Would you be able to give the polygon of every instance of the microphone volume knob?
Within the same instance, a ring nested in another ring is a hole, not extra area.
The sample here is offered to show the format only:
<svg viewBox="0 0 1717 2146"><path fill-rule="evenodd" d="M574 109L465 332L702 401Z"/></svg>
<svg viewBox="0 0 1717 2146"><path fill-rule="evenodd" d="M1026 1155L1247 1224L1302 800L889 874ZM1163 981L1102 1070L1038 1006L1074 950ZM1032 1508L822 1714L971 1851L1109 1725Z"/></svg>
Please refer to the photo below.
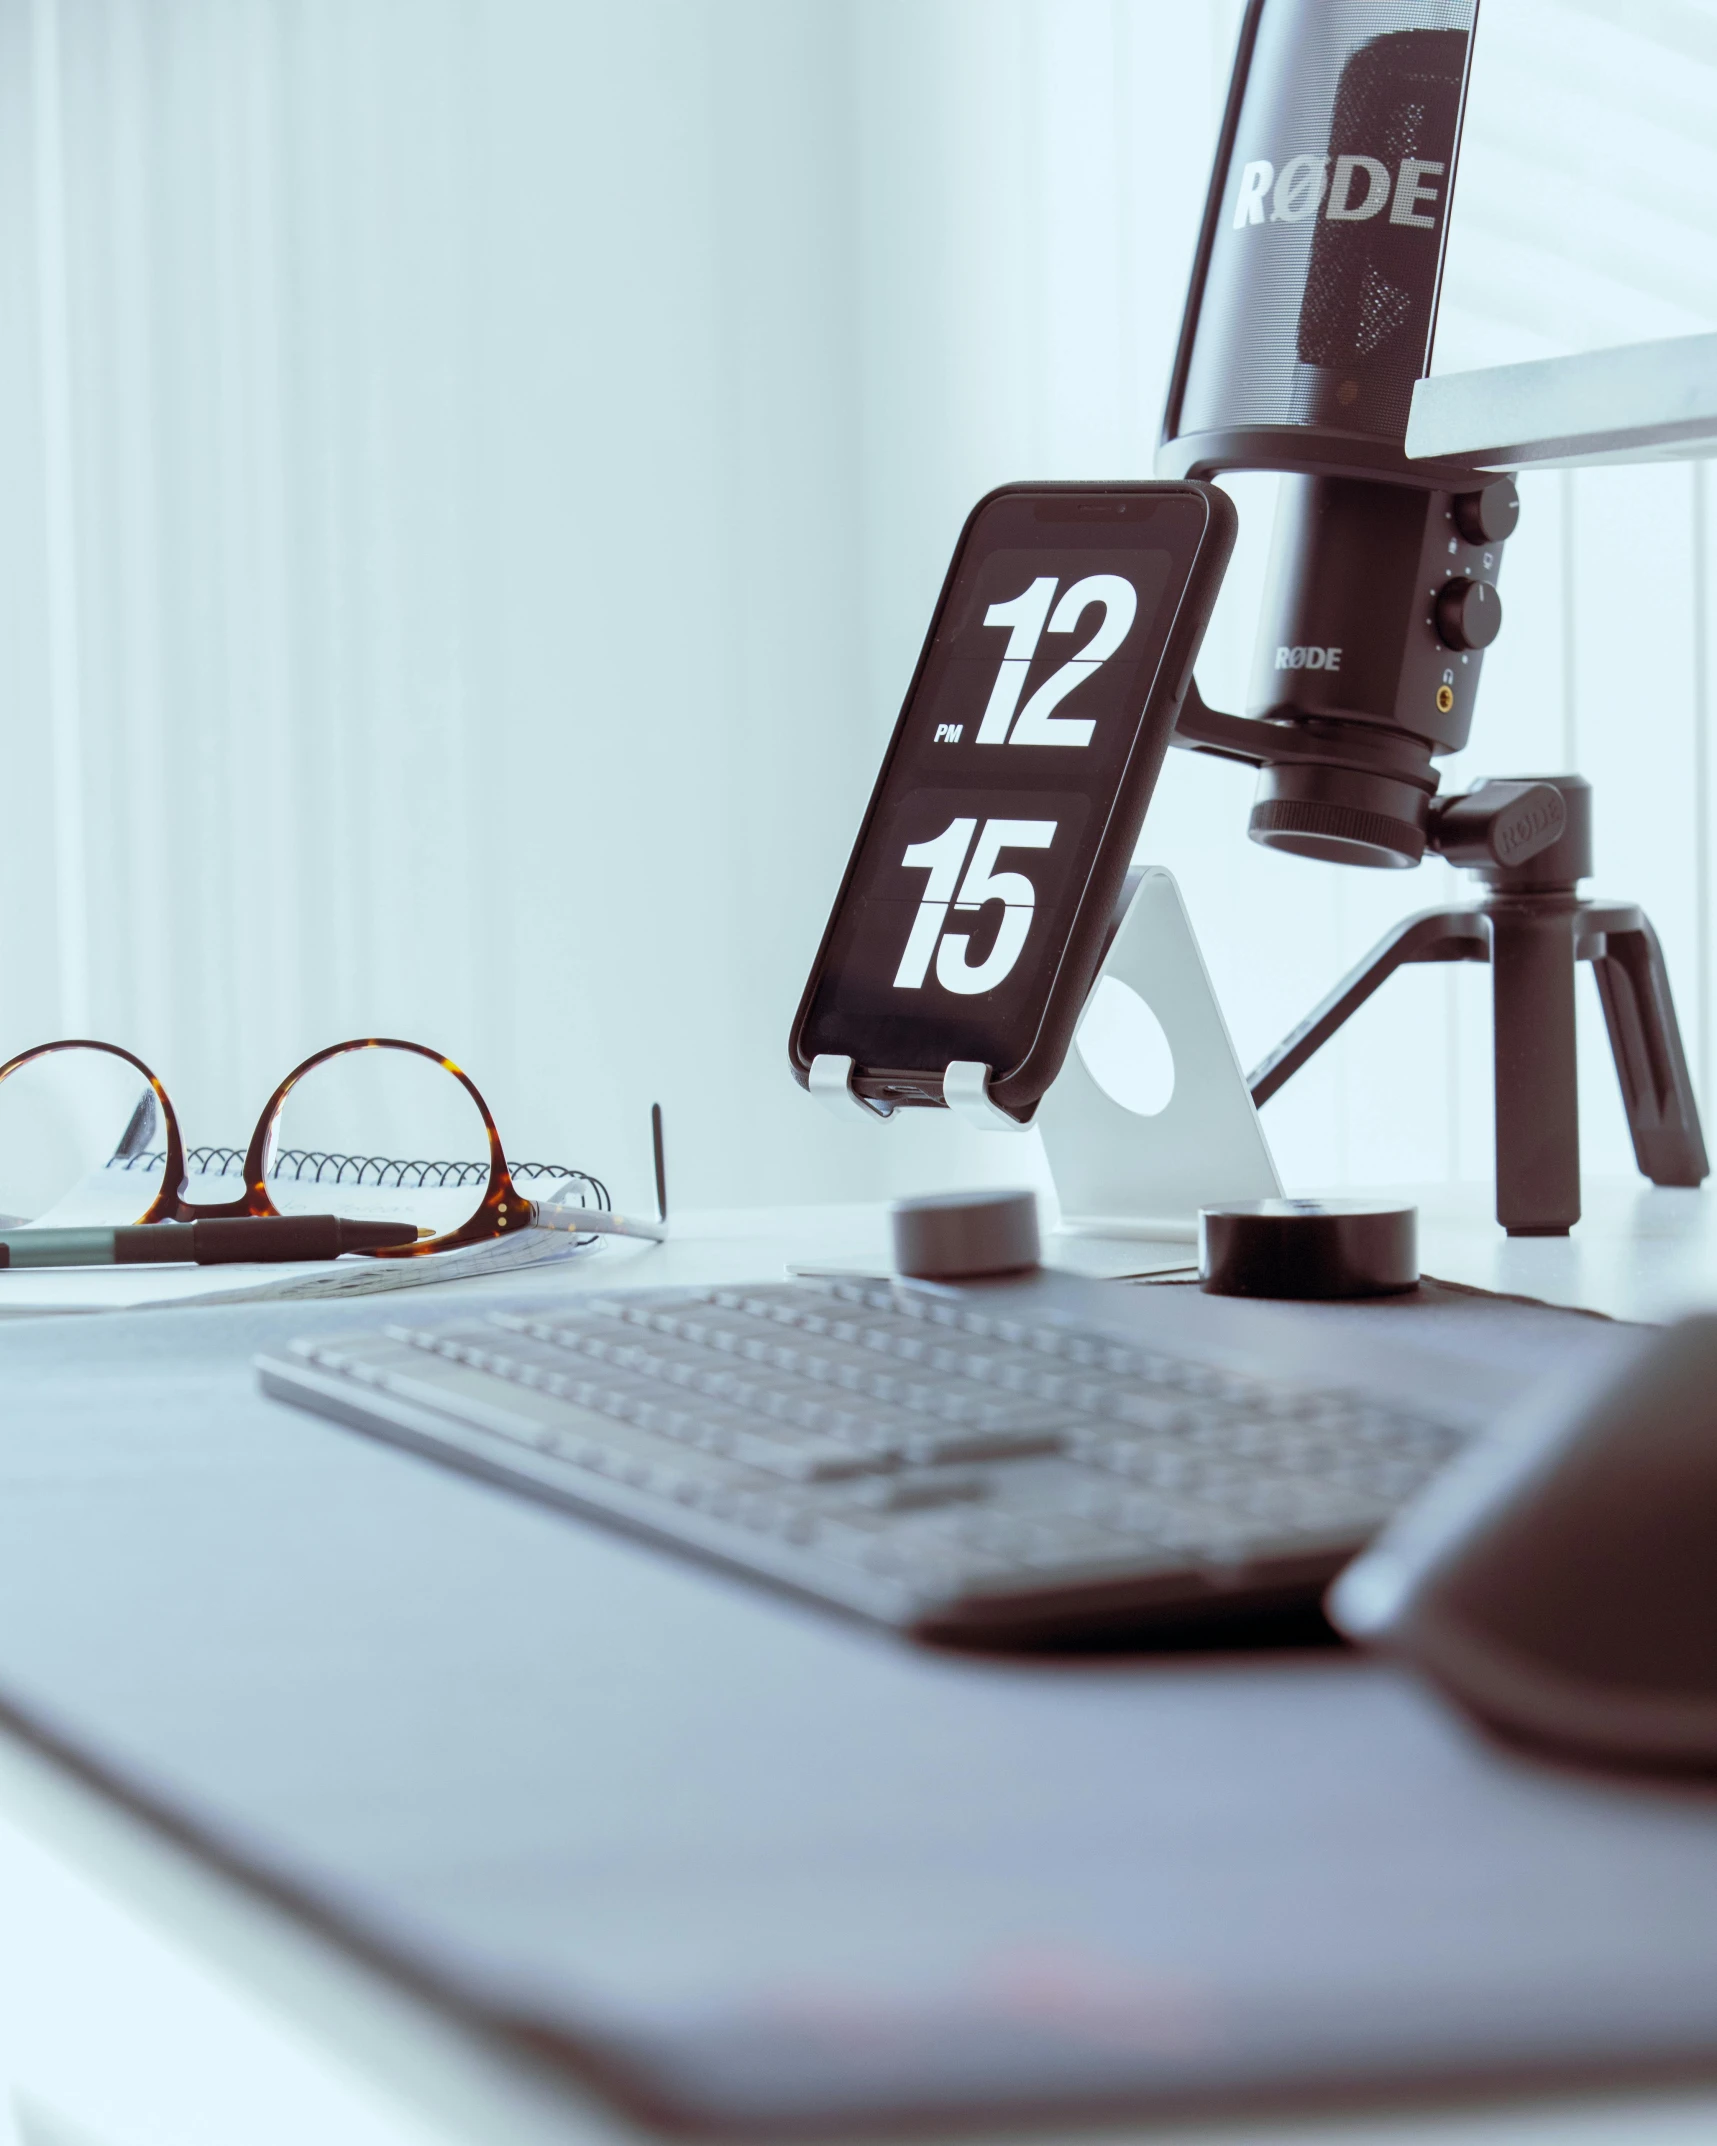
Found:
<svg viewBox="0 0 1717 2146"><path fill-rule="evenodd" d="M1446 583L1435 598L1433 618L1436 631L1444 643L1456 651L1480 650L1493 643L1501 627L1501 606L1495 588L1486 583L1457 577Z"/></svg>
<svg viewBox="0 0 1717 2146"><path fill-rule="evenodd" d="M1519 494L1510 478L1500 477L1472 492L1459 495L1452 502L1452 515L1458 529L1469 542L1478 545L1501 543L1514 534L1519 518Z"/></svg>

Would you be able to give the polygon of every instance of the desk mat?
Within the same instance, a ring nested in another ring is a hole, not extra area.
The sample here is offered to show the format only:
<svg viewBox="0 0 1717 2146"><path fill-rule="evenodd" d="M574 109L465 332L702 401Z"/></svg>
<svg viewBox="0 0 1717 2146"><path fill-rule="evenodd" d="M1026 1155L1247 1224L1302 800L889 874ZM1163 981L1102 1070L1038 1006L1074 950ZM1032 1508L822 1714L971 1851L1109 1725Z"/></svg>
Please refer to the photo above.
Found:
<svg viewBox="0 0 1717 2146"><path fill-rule="evenodd" d="M1491 1746L1395 1670L1336 1651L978 1658L911 1647L264 1400L249 1360L302 1328L305 1310L288 1305L0 1331L0 1711L19 1730L213 1858L471 2019L572 2067L655 2119L748 2137L917 2119L1202 2106L1247 2099L1717 2068L1717 1793L1578 1773ZM1219 1305L1190 1291L1104 1291L1103 1317L1195 1347L1330 1350L1388 1330L1398 1361L1494 1398L1556 1353L1565 1366L1625 1343L1625 1328L1478 1299L1412 1310ZM361 1326L379 1315L353 1305L317 1317Z"/></svg>

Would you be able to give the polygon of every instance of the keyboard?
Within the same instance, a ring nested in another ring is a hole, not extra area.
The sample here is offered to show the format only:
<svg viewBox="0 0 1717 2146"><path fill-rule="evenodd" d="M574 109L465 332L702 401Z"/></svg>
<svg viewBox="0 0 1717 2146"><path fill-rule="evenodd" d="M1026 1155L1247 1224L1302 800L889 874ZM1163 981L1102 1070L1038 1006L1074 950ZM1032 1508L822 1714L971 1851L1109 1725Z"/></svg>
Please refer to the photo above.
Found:
<svg viewBox="0 0 1717 2146"><path fill-rule="evenodd" d="M1349 1388L1237 1371L1004 1296L856 1279L578 1296L553 1306L407 1320L300 1341L257 1364L268 1393L544 1499L893 1627L933 1638L1019 1642L1314 1601L1337 1571L1464 1443L1468 1429Z"/></svg>

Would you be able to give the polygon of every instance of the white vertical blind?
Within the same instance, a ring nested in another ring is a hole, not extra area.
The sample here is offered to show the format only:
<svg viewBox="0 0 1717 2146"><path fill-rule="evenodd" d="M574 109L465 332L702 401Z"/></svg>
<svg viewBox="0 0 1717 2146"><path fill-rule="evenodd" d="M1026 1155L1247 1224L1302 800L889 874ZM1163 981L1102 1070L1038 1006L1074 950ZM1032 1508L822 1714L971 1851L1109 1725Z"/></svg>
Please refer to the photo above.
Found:
<svg viewBox="0 0 1717 2146"><path fill-rule="evenodd" d="M0 0L0 708L9 815L0 857L0 1048L86 1025L152 1058L198 1136L230 1139L294 1057L343 1033L405 1033L443 1046L477 1075L515 1151L587 1163L644 1197L647 1102L663 1098L682 1202L843 1197L1033 1171L1032 1142L987 1141L937 1114L887 1128L839 1124L805 1101L786 1073L786 1028L955 535L973 499L1005 478L1148 474L1238 9L1138 0L630 0ZM1711 1103L1711 576L1703 472L1675 468L1529 479L1465 776L1579 766L1598 784L1600 890L1646 899L1659 923ZM1143 848L1180 875L1245 1060L1257 1058L1390 920L1459 891L1453 873L1357 874L1268 855L1246 842L1247 775L1172 754ZM1287 1175L1302 1184L1483 1176L1490 1158L1486 977L1464 969L1402 975L1265 1114ZM1244 540L1200 676L1212 701L1241 700L1268 524L1269 482L1240 478ZM1626 1134L1588 998L1587 1160L1625 1168Z"/></svg>
<svg viewBox="0 0 1717 2146"><path fill-rule="evenodd" d="M1433 366L1439 373L1717 329L1717 7L1709 0L1482 0L1478 17Z"/></svg>

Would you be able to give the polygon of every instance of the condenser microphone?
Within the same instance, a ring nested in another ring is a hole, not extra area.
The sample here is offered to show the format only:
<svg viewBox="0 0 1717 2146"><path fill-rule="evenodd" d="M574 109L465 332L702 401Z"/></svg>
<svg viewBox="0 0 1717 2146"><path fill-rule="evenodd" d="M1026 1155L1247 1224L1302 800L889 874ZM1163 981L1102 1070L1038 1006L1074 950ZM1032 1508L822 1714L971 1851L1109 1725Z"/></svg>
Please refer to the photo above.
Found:
<svg viewBox="0 0 1717 2146"><path fill-rule="evenodd" d="M1432 822L1436 756L1461 749L1470 731L1482 652L1501 625L1496 576L1519 510L1512 481L1406 459L1404 440L1413 387L1428 367L1477 0L1252 0L1244 21L1166 411L1159 473L1206 476L1244 468L1284 472L1247 719L1216 714L1190 689L1176 741L1263 768L1249 832L1270 847L1348 864L1411 866L1422 858Z"/></svg>

